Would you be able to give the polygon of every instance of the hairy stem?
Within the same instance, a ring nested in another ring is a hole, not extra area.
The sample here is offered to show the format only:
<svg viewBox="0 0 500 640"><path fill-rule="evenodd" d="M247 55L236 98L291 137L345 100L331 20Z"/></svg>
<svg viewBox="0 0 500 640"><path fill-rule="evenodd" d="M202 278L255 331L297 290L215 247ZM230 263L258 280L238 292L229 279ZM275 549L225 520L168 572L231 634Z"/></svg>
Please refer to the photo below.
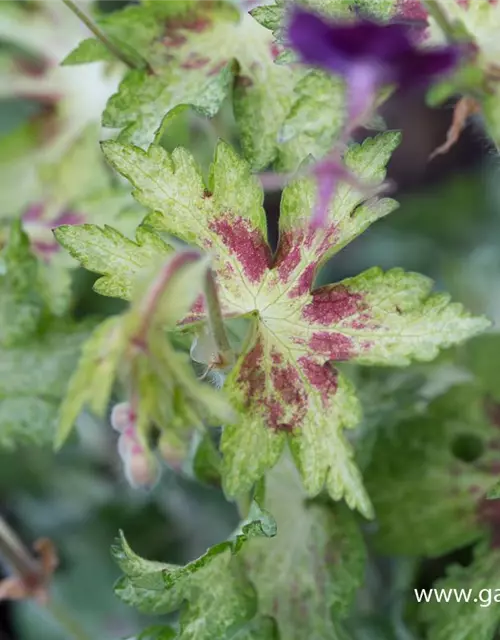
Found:
<svg viewBox="0 0 500 640"><path fill-rule="evenodd" d="M102 42L111 53L130 68L135 69L139 67L134 60L133 60L110 40L104 32L93 22L91 18L82 11L73 0L61 0L65 5L80 19L95 36L99 40Z"/></svg>
<svg viewBox="0 0 500 640"><path fill-rule="evenodd" d="M205 294L207 306L207 310L211 331L218 350L220 365L227 366L234 365L235 357L227 335L217 290L217 287L213 271L209 268L207 271L205 282Z"/></svg>
<svg viewBox="0 0 500 640"><path fill-rule="evenodd" d="M157 277L147 292L143 300L140 314L142 319L138 329L134 337L134 342L138 345L143 345L147 343L147 335L151 326L154 316L161 301L162 296L170 280L177 270L186 264L195 262L201 259L200 253L196 251L184 251L179 253L165 263Z"/></svg>

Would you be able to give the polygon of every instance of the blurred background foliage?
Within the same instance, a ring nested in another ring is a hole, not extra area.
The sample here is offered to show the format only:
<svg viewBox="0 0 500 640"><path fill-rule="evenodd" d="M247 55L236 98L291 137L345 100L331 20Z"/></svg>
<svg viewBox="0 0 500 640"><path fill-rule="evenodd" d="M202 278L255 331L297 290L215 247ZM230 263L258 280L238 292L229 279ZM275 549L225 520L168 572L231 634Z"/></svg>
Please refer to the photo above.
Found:
<svg viewBox="0 0 500 640"><path fill-rule="evenodd" d="M56 456L49 447L0 451L0 510L28 544L44 535L54 540L62 562L53 582L58 605L74 615L90 637L103 640L132 637L149 622L115 598L112 586L119 574L108 550L119 529L123 529L132 548L141 556L182 564L202 554L208 546L226 538L237 522L237 513L216 488L203 487L185 475L169 471L151 492L133 491L126 483L116 456L115 436L109 427L84 414L78 428L80 436ZM419 271L434 279L439 290L445 290L475 313L488 315L496 324L500 319L500 166L479 122L472 122L456 145L447 155L428 162L428 156L443 140L452 115L452 103L439 110L428 109L421 94L391 99L382 114L388 127L403 130L403 142L391 162L389 174L400 209L372 227L324 268L321 281L337 281L375 265ZM92 71L87 84L81 79L82 67L64 69L59 77L52 54L63 58L86 33L73 15L55 2L0 2L0 75L3 79L0 97L0 167L3 198L0 223L4 228L11 218L25 214L45 185L33 176L40 166L64 157L70 143L90 121L97 122L104 93L114 86L112 65ZM364 399L365 419L357 433L360 464L369 469L380 431L386 432L427 411L428 403L455 384L469 382L476 373L485 396L500 401L498 366L500 342L493 334L445 354L436 363L395 371L348 368ZM432 585L452 560L466 565L472 560L468 546L430 559L419 553L395 557L373 554L351 627L352 634L361 640L417 639L420 627L410 595L413 585ZM180 144L189 147L207 168L218 136L235 142L230 104L211 122L186 111L176 117L162 143L170 149ZM66 640L67 634L46 612L32 603L1 604L0 639ZM92 291L93 276L80 269L72 270L71 307L74 317L104 316L119 310L122 303L97 296ZM266 198L271 240L275 242L280 194L270 193ZM127 3L107 1L94 5L94 11L111 11ZM74 110L83 93L95 109ZM46 85L56 90L45 94L40 82L51 73L58 77ZM36 32L39 39L26 37L37 20L46 25ZM52 44L64 31L66 43L56 51ZM96 211L94 222L107 222L107 211ZM132 221L138 225L142 213L132 208ZM26 89L20 78L37 80ZM470 453L459 451L456 457L466 461ZM370 534L378 525L366 526L370 546ZM99 86L91 84L99 76Z"/></svg>

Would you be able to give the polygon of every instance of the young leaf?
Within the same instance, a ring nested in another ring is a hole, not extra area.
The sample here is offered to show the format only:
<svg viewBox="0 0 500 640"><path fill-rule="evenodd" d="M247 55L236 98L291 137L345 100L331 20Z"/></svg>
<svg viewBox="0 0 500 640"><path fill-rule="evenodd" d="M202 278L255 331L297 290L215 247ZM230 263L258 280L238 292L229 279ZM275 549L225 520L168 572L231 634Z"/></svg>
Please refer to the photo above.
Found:
<svg viewBox="0 0 500 640"><path fill-rule="evenodd" d="M432 359L440 347L451 345L483 330L489 323L482 318L471 318L460 305L450 304L447 295L431 295L429 279L397 269L384 273L376 268L341 283L313 289L315 276L323 263L374 222L394 209L393 200L372 198L368 203L352 186L340 184L330 208L326 227L313 231L308 224L315 197L314 180L304 179L291 184L283 194L280 221L280 242L274 258L268 245L262 191L247 166L224 142L218 145L207 189L190 154L179 148L171 156L162 148L153 146L147 152L112 141L104 145L105 154L112 165L132 182L136 199L154 211L144 221L157 232L171 234L210 253L217 277L222 310L226 317L242 316L252 318L253 330L225 386L239 412L239 418L224 428L221 446L224 457L224 487L231 496L246 492L277 460L287 437L309 493L315 496L325 485L333 499L345 498L349 505L371 516L371 507L342 428L356 425L360 411L351 385L330 364L345 359L365 364L402 365L414 359ZM383 181L387 160L400 139L397 134L388 133L349 148L344 159L352 172L374 183ZM203 305L197 303L183 323L204 320Z"/></svg>
<svg viewBox="0 0 500 640"><path fill-rule="evenodd" d="M89 38L80 42L76 49L73 50L60 64L64 66L77 65L101 61L116 61L116 57L101 41L91 38Z"/></svg>
<svg viewBox="0 0 500 640"><path fill-rule="evenodd" d="M94 283L94 290L103 295L114 297L118 297L129 300L132 294L132 287L134 279L143 268L150 268L168 255L172 249L158 235L153 233L145 226L141 226L137 229L135 242L130 240L112 227L85 224L83 225L63 225L54 230L54 235L59 243L88 270L104 275Z"/></svg>
<svg viewBox="0 0 500 640"><path fill-rule="evenodd" d="M379 524L376 540L383 552L410 555L440 555L468 544L488 533L488 528L496 522L496 502L486 500L486 494L498 481L499 465L498 452L499 432L481 391L473 385L455 386L444 395L433 401L424 415L402 421L393 429L380 433L373 450L371 462L363 475L373 501Z"/></svg>
<svg viewBox="0 0 500 640"><path fill-rule="evenodd" d="M163 614L181 610L179 640L213 640L213 638L242 639L273 638L268 632L269 623L259 621L259 626L266 632L267 636L250 635L248 626L254 624L253 619L257 611L257 604L255 590L245 574L238 551L247 544L251 537L261 535L274 535L275 531L271 517L254 505L254 519L244 525L233 541L223 542L211 548L202 556L183 567L144 560L131 551L122 533L112 550L115 559L125 574L116 585L115 592L124 602L150 614Z"/></svg>
<svg viewBox="0 0 500 640"><path fill-rule="evenodd" d="M63 444L82 408L87 405L98 415L103 415L108 403L113 384L118 379L123 382L130 395L132 429L144 450L148 450L148 438L153 424L165 429L184 429L203 428L204 419L224 420L233 415L223 395L197 379L191 367L187 355L174 350L165 331L177 323L188 311L200 294L208 265L198 252L184 251L175 254L160 266L159 270L140 275L130 309L121 316L109 318L98 327L84 346L78 367L70 381L66 397L61 409L55 447Z"/></svg>
<svg viewBox="0 0 500 640"><path fill-rule="evenodd" d="M473 563L466 567L455 565L449 568L447 576L436 583L435 590L454 590L458 594L469 595L469 601L452 597L447 601L438 602L434 599L429 603L418 604L419 619L427 626L429 640L449 640L454 637L463 640L494 640L500 623L500 612L497 605L500 600L500 590L495 586L500 566L500 553L498 549L490 550L481 545L476 551Z"/></svg>
<svg viewBox="0 0 500 640"><path fill-rule="evenodd" d="M341 620L347 615L356 593L364 579L365 550L361 534L352 513L342 505L334 505L321 502L308 502L300 485L300 480L290 460L286 457L266 476L265 505L277 518L278 534L273 540L252 539L242 551L248 573L257 590L260 611L277 619L281 638L289 640L312 638L319 640L334 640L345 637L341 629Z"/></svg>
<svg viewBox="0 0 500 640"><path fill-rule="evenodd" d="M81 356L76 370L71 377L64 401L61 405L55 442L55 447L60 448L64 443L72 429L77 418L85 405L89 403L97 414L102 415L106 409L124 344L123 337L119 330L119 318L110 318L97 327L83 347Z"/></svg>

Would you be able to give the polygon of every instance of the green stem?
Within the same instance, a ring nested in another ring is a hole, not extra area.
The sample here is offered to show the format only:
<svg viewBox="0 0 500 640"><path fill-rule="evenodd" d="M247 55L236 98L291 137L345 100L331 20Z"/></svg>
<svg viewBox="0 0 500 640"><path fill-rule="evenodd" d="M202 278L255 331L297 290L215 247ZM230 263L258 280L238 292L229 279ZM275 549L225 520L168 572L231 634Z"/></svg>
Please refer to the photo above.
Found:
<svg viewBox="0 0 500 640"><path fill-rule="evenodd" d="M433 18L447 38L451 41L456 41L456 30L441 7L438 0L422 0L424 6L428 13Z"/></svg>
<svg viewBox="0 0 500 640"><path fill-rule="evenodd" d="M134 60L133 60L110 40L107 36L77 5L73 0L62 0L63 3L78 17L104 46L116 57L130 68L135 69L139 67Z"/></svg>
<svg viewBox="0 0 500 640"><path fill-rule="evenodd" d="M133 341L138 345L147 345L148 333L165 290L171 279L179 269L188 264L200 260L201 254L197 251L191 250L187 250L178 253L172 258L167 260L161 269L142 300L140 313L141 317L141 322L134 336Z"/></svg>
<svg viewBox="0 0 500 640"><path fill-rule="evenodd" d="M216 282L213 271L209 268L205 280L205 293L209 322L213 337L218 350L218 354L222 365L227 367L235 363L235 356L227 336L218 295Z"/></svg>

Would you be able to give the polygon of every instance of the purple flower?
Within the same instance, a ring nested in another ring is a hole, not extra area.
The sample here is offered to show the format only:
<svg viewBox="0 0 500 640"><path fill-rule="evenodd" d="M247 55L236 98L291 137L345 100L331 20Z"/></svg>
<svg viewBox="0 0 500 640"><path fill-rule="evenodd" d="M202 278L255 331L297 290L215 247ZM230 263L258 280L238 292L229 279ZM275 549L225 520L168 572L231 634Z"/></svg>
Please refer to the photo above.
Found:
<svg viewBox="0 0 500 640"><path fill-rule="evenodd" d="M341 162L340 146L347 141L353 130L367 120L374 108L378 91L382 86L394 84L403 89L425 85L437 76L451 70L458 61L458 48L449 46L430 49L419 49L416 44L414 27L406 24L391 24L383 25L364 19L351 23L334 23L306 9L295 6L291 11L287 32L288 44L299 53L302 62L342 76L345 80L347 93L347 119L340 142L327 157L317 163L311 172L317 180L317 192L316 203L311 221L312 229L326 225L329 206L339 182L346 182L368 197L381 189L381 185L362 185Z"/></svg>
<svg viewBox="0 0 500 640"><path fill-rule="evenodd" d="M447 46L438 48L418 49L415 43L413 26L405 24L392 24L382 25L365 19L352 23L337 23L331 22L303 8L293 7L287 30L287 38L290 46L298 52L303 62L343 76L347 83L349 95L349 116L351 120L359 118L372 105L377 89L384 85L397 84L402 89L427 84L435 77L451 70L458 61L458 51L456 47Z"/></svg>

